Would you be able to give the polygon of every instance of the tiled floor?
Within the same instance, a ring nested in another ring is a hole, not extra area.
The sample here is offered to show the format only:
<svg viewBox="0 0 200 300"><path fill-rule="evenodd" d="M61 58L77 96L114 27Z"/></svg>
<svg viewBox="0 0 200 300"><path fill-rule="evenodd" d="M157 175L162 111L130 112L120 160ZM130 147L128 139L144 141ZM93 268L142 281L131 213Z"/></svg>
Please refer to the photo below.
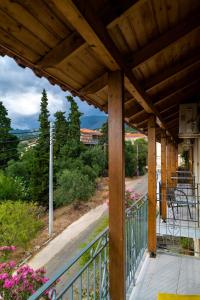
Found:
<svg viewBox="0 0 200 300"><path fill-rule="evenodd" d="M130 300L157 300L157 296L159 292L169 293L184 294L200 294L200 259L188 256L179 256L161 253L158 253L156 258L152 258L146 257L144 264L142 268L135 286L130 297Z"/></svg>

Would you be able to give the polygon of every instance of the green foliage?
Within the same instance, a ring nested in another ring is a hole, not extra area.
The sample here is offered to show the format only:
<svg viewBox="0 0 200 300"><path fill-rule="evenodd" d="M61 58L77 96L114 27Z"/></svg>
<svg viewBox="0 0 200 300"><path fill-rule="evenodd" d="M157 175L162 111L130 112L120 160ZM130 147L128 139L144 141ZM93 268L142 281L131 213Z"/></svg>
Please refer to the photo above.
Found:
<svg viewBox="0 0 200 300"><path fill-rule="evenodd" d="M125 144L125 174L127 177L131 177L135 175L136 173L137 163L136 158L136 154L134 145L130 142L132 141L126 141Z"/></svg>
<svg viewBox="0 0 200 300"><path fill-rule="evenodd" d="M100 144L104 145L104 144L108 145L108 121L106 122L102 125L101 130L102 135L99 140L100 142Z"/></svg>
<svg viewBox="0 0 200 300"><path fill-rule="evenodd" d="M145 169L147 162L147 153L148 155L147 142L143 139L138 139L132 145L131 141L126 141L125 144L125 173L127 177L131 177L137 174L137 155L138 153L138 161L139 175L144 175L145 173Z"/></svg>
<svg viewBox="0 0 200 300"><path fill-rule="evenodd" d="M11 121L9 117L8 118L8 113L2 102L0 100L0 165L2 169L6 167L8 162L11 158L16 159L18 158L17 146L19 142L18 138L14 135L10 133L11 129Z"/></svg>
<svg viewBox="0 0 200 300"><path fill-rule="evenodd" d="M54 132L54 157L57 158L60 156L60 152L62 147L67 143L68 139L68 124L64 114L66 113L64 112L59 111L55 113Z"/></svg>
<svg viewBox="0 0 200 300"><path fill-rule="evenodd" d="M48 204L48 187L49 177L48 179L49 173L49 136L50 124L48 118L49 118L48 103L47 95L44 89L42 93L41 104L41 109L39 117L40 126L39 131L39 136L37 144L35 148L34 154L33 165L31 177L31 188L32 200L37 201L46 207Z"/></svg>
<svg viewBox="0 0 200 300"><path fill-rule="evenodd" d="M138 159L139 173L140 175L144 175L145 173L145 168L147 164L148 147L148 142L143 139L137 139L134 143L135 152L137 153L137 146L138 148Z"/></svg>
<svg viewBox="0 0 200 300"><path fill-rule="evenodd" d="M88 179L90 178L86 175L83 175L81 171L77 169L75 170L71 170L65 169L61 174L58 179L58 186L55 192L55 205L58 206L65 205L74 202L85 201L89 199L93 194L95 190L95 186L93 182Z"/></svg>
<svg viewBox="0 0 200 300"><path fill-rule="evenodd" d="M181 154L181 158L182 158L184 164L183 167L186 167L184 168L189 169L189 151L183 150Z"/></svg>
<svg viewBox="0 0 200 300"><path fill-rule="evenodd" d="M23 182L19 177L14 178L7 176L2 172L0 172L0 201L5 200L10 200L25 199L27 195L27 191Z"/></svg>
<svg viewBox="0 0 200 300"><path fill-rule="evenodd" d="M70 144L72 142L70 141L75 141L77 144L80 143L80 118L82 114L82 113L79 112L78 106L76 102L75 101L72 96L68 96L66 97L70 104L71 104L70 111L68 119L68 139Z"/></svg>
<svg viewBox="0 0 200 300"><path fill-rule="evenodd" d="M35 237L38 231L42 228L42 223L37 217L39 209L34 203L27 203L19 201L8 201L0 203L0 245L4 246L5 245L12 245L19 246L25 248L28 246L29 241Z"/></svg>
<svg viewBox="0 0 200 300"><path fill-rule="evenodd" d="M85 151L81 153L80 157L84 164L90 167L96 172L97 176L102 176L106 166L106 155L103 150L101 146L94 146L96 147L91 147L89 148Z"/></svg>
<svg viewBox="0 0 200 300"><path fill-rule="evenodd" d="M86 242L85 242L81 245L81 249L85 248L88 244L98 236L104 230L108 227L108 216L105 216L101 221L96 228L89 236ZM89 261L90 257L90 253L93 252L90 247L90 249L87 251L81 256L80 265L83 266ZM92 249L93 249L94 251L97 246L97 242L93 245Z"/></svg>

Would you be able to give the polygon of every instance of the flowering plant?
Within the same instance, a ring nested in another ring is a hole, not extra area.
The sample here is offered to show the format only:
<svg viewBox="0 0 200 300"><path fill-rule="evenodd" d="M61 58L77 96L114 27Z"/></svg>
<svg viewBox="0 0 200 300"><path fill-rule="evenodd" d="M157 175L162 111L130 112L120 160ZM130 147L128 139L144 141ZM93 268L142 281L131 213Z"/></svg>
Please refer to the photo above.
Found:
<svg viewBox="0 0 200 300"><path fill-rule="evenodd" d="M45 278L46 271L42 268L35 271L27 265L24 265L15 271L16 263L13 261L6 262L0 263L0 300L27 300L31 295L35 293L36 290L49 280L46 276ZM12 246L4 246L0 248L0 252L14 251L16 247ZM44 294L43 299L51 299L50 292L51 294L51 289Z"/></svg>
<svg viewBox="0 0 200 300"><path fill-rule="evenodd" d="M136 192L132 189L127 189L125 192L125 204L126 208L130 207L131 205L141 197L141 194ZM109 206L109 199L106 199L105 203Z"/></svg>
<svg viewBox="0 0 200 300"><path fill-rule="evenodd" d="M125 204L126 208L130 207L131 205L141 197L141 194L140 194L136 192L132 189L127 189L125 192Z"/></svg>

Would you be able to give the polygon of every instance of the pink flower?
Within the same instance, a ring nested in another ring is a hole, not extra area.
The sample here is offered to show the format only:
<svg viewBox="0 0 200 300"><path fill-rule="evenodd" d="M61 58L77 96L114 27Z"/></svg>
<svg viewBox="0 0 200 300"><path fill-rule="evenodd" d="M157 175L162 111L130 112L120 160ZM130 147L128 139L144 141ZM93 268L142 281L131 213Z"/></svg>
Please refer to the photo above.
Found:
<svg viewBox="0 0 200 300"><path fill-rule="evenodd" d="M0 280L4 280L8 278L9 277L8 273L3 273L1 274L0 275Z"/></svg>
<svg viewBox="0 0 200 300"><path fill-rule="evenodd" d="M8 289L12 288L15 284L15 282L11 279L6 279L3 286L4 288Z"/></svg>

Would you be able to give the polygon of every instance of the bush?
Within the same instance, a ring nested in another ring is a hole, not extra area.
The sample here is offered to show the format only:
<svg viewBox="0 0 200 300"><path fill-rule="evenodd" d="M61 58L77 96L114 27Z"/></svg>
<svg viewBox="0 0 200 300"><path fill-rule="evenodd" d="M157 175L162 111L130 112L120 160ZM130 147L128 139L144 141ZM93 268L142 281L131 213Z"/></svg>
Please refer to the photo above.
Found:
<svg viewBox="0 0 200 300"><path fill-rule="evenodd" d="M49 280L46 276L46 272L43 268L36 270L34 270L27 265L20 266L17 271L15 270L16 264L14 261L7 261L3 263L0 263L0 299L8 300L12 299L13 300L25 300L35 293L37 289L38 289ZM42 299L52 299L52 295L53 289L56 285L52 285L50 289L46 291Z"/></svg>
<svg viewBox="0 0 200 300"><path fill-rule="evenodd" d="M34 203L27 203L19 201L14 202L9 200L4 202L0 203L0 246L7 245L14 245L19 246L25 248L28 246L29 241L35 237L38 231L42 227L42 223L37 217L39 209Z"/></svg>
<svg viewBox="0 0 200 300"><path fill-rule="evenodd" d="M133 144L129 141L126 141L125 144L125 174L127 177L131 177L135 175L136 173L137 164L136 159L136 155Z"/></svg>
<svg viewBox="0 0 200 300"><path fill-rule="evenodd" d="M4 175L4 173L2 172L0 172L0 201L3 200L10 200L25 199L27 195L27 191L21 178L17 177L16 178L12 178L8 176Z"/></svg>
<svg viewBox="0 0 200 300"><path fill-rule="evenodd" d="M91 147L89 148L85 151L81 153L80 157L84 164L89 166L97 173L97 177L100 176L102 176L105 170L106 166L106 155L101 146L94 146L96 147Z"/></svg>
<svg viewBox="0 0 200 300"><path fill-rule="evenodd" d="M80 201L85 201L89 199L93 194L95 190L95 184L91 181L87 175L83 175L81 171L77 169L73 170L69 170L67 169L63 171L63 173L59 176L58 181L58 187L55 192L55 204L57 207L63 205L65 205L71 203L75 201L79 202Z"/></svg>

